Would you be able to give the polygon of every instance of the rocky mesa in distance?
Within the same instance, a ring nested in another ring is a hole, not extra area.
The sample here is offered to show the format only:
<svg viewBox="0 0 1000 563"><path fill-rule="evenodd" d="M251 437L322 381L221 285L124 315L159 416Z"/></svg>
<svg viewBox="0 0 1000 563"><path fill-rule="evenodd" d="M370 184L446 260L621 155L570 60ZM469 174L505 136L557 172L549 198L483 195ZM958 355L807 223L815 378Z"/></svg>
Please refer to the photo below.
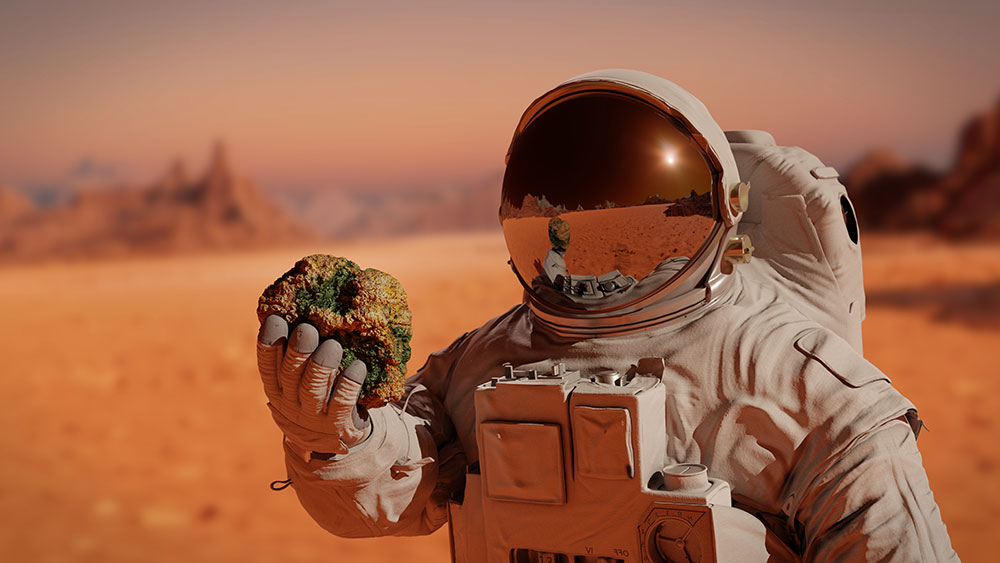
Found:
<svg viewBox="0 0 1000 563"><path fill-rule="evenodd" d="M224 145L220 143L214 147L208 168L200 177L191 178L181 163L174 163L163 177L149 185L80 191L68 203L51 207L39 207L13 190L0 187L0 262L123 256L251 248L316 240L319 236L311 229L303 226L260 192L253 183L237 174L231 165Z"/></svg>
<svg viewBox="0 0 1000 563"><path fill-rule="evenodd" d="M955 159L950 169L942 173L905 161L890 150L881 148L866 155L843 179L856 209L862 228L887 231L928 231L954 238L978 238L1000 240L1000 98L992 108L971 118L960 131Z"/></svg>

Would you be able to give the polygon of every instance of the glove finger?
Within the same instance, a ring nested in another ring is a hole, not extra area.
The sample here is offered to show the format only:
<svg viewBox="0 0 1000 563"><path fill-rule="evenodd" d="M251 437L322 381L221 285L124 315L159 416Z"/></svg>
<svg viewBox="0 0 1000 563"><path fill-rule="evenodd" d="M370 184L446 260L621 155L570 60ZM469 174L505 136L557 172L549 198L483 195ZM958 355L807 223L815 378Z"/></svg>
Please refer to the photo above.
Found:
<svg viewBox="0 0 1000 563"><path fill-rule="evenodd" d="M319 335L317 329L308 323L299 323L292 332L282 363L278 378L281 389L281 395L285 401L298 402L298 385L304 370L306 362L319 343Z"/></svg>
<svg viewBox="0 0 1000 563"><path fill-rule="evenodd" d="M319 415L326 407L335 373L343 357L343 347L335 340L331 339L322 343L312 355L306 365L305 370L298 387L299 401L304 413L312 415Z"/></svg>
<svg viewBox="0 0 1000 563"><path fill-rule="evenodd" d="M271 315L265 319L260 328L257 341L257 361L258 369L268 401L273 401L280 397L280 389L278 381L278 374L285 345L288 335L288 327L284 319L275 315Z"/></svg>
<svg viewBox="0 0 1000 563"><path fill-rule="evenodd" d="M333 420L336 427L340 429L342 438L347 445L351 446L361 441L364 436L367 425L367 420L359 425L355 419L356 407L367 372L365 364L360 360L356 360L341 372L335 383L329 402L328 415Z"/></svg>

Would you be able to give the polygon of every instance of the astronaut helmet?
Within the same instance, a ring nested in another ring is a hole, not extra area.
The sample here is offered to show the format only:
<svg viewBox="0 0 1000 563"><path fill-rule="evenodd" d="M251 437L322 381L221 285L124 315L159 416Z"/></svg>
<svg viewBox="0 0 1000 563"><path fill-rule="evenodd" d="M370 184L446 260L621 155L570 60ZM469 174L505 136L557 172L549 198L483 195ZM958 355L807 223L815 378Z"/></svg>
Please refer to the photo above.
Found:
<svg viewBox="0 0 1000 563"><path fill-rule="evenodd" d="M740 183L736 163L723 132L699 100L670 81L648 74L629 70L604 70L581 75L557 86L533 102L523 114L508 151L501 198L500 217L514 272L524 287L527 302L540 321L567 335L595 335L633 332L682 315L711 300L726 285L733 263L747 260L751 249L748 239L734 233L746 203L748 186Z"/></svg>

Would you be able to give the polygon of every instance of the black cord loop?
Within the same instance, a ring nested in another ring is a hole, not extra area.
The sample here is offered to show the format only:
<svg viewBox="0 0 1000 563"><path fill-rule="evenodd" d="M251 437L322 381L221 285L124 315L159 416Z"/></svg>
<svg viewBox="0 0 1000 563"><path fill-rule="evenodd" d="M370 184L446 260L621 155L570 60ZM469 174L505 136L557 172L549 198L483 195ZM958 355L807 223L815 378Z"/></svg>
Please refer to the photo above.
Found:
<svg viewBox="0 0 1000 563"><path fill-rule="evenodd" d="M281 491L291 485L292 481L290 478L285 480L276 480L271 482L269 486L272 491Z"/></svg>

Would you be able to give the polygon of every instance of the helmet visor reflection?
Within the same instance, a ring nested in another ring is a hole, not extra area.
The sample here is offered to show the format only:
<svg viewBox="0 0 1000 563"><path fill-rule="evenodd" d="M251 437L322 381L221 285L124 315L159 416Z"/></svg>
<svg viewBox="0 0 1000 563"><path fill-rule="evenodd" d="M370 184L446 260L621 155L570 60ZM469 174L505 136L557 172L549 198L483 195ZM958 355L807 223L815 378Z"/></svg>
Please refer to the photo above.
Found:
<svg viewBox="0 0 1000 563"><path fill-rule="evenodd" d="M641 280L669 260L673 263L694 257L710 236L715 223L711 193L716 176L704 152L685 127L669 115L644 102L620 93L592 92L570 97L543 111L515 139L504 175L500 218L514 265L522 279L532 287L539 281L571 292L569 278L591 276L610 280L616 271L626 284Z"/></svg>

